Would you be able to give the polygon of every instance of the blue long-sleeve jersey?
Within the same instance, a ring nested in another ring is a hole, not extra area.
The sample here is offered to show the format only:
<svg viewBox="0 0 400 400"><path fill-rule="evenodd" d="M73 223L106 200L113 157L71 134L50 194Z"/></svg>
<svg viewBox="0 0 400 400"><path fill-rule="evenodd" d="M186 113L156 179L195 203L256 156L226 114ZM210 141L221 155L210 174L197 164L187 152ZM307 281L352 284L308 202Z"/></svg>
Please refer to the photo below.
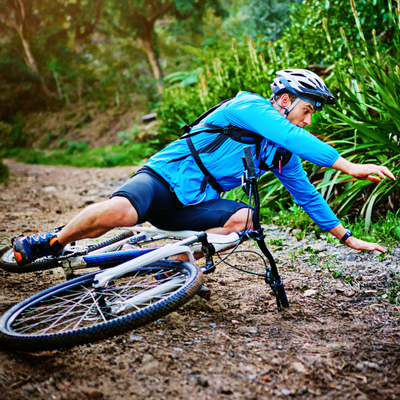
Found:
<svg viewBox="0 0 400 400"><path fill-rule="evenodd" d="M340 157L337 150L315 137L307 131L294 125L280 114L269 101L257 95L241 91L234 99L222 105L206 117L202 122L224 127L230 124L257 133L263 137L260 155L256 156L256 145L252 146L255 165L259 177L267 171L261 167L263 161L270 168L277 148L282 147L293 153L289 162L280 169L276 168L271 170L289 191L295 200L322 229L329 230L338 225L339 221L323 198L309 181L300 161L300 157L319 165L329 167ZM191 205L217 198L219 194L208 183L204 192L200 188L204 176L191 155L186 140L177 140L150 158L146 165L154 170L168 182L180 201L185 205ZM201 160L207 169L216 179L222 188L227 191L240 186L244 168L241 160L244 144L227 138L212 151L200 153ZM191 137L196 149L202 149L214 142L216 133L202 132ZM202 131L205 128L194 126L190 132Z"/></svg>

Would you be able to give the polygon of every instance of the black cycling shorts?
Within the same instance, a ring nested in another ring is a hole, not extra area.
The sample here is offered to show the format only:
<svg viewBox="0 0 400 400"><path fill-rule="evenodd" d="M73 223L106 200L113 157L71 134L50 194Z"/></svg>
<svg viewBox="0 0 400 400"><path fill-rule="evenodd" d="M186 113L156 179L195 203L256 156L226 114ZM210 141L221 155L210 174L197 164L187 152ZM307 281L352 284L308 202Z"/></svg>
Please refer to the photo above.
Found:
<svg viewBox="0 0 400 400"><path fill-rule="evenodd" d="M219 227L223 227L230 217L240 209L248 207L245 203L222 199L216 199L208 201L191 206L185 206L180 202L168 183L154 171L147 167L143 167L120 188L112 194L111 198L117 196L125 197L130 201L138 214L138 223L148 222L160 229L171 230L192 230L201 231Z"/></svg>

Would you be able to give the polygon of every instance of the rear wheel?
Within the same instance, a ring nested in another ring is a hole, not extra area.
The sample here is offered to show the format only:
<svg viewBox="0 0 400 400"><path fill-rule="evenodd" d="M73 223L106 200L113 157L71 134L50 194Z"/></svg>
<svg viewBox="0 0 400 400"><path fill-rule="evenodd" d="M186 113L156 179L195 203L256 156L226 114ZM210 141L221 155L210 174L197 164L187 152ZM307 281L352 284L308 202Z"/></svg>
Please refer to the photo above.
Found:
<svg viewBox="0 0 400 400"><path fill-rule="evenodd" d="M5 252L1 258L0 263L1 268L8 272L19 273L24 273L43 270L52 269L61 266L61 261L56 258L50 257L43 258L23 266L19 266L16 261L13 250L12 248Z"/></svg>
<svg viewBox="0 0 400 400"><path fill-rule="evenodd" d="M61 267L61 260L56 257L45 257L23 266L19 266L16 261L12 247L4 253L0 260L0 268L1 268L8 272L19 273L26 273L31 272L51 269ZM93 244L86 246L89 253L129 237L133 234L131 230L127 230L119 235L107 240L97 244Z"/></svg>
<svg viewBox="0 0 400 400"><path fill-rule="evenodd" d="M68 281L30 297L12 308L0 320L0 339L3 345L22 351L35 351L57 349L95 341L126 332L155 320L179 308L193 297L199 290L203 280L201 270L187 262L168 260L162 260L110 281L106 287L95 289L92 285L95 276L99 271Z"/></svg>

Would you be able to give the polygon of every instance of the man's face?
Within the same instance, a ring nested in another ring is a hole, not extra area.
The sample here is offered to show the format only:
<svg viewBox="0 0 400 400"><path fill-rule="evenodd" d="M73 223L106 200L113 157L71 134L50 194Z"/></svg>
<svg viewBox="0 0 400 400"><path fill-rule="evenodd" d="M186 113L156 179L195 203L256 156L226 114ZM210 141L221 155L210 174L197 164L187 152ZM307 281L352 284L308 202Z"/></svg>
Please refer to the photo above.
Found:
<svg viewBox="0 0 400 400"><path fill-rule="evenodd" d="M288 116L288 120L295 125L299 127L303 128L311 125L311 116L315 111L313 107L310 103L301 100L290 112Z"/></svg>

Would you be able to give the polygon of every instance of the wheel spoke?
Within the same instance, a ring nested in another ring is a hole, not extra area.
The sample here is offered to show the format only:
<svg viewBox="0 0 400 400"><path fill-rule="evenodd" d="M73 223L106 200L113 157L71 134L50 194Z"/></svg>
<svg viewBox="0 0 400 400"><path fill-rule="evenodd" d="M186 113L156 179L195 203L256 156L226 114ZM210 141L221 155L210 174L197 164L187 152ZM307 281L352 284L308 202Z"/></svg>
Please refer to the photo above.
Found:
<svg viewBox="0 0 400 400"><path fill-rule="evenodd" d="M12 323L12 328L15 333L23 335L45 335L72 331L102 323L106 323L127 313L134 313L168 297L183 285L187 279L187 274L169 267L153 270L142 270L130 275L119 278L100 290L94 288L90 285L91 281L66 289L42 300L23 310Z"/></svg>

